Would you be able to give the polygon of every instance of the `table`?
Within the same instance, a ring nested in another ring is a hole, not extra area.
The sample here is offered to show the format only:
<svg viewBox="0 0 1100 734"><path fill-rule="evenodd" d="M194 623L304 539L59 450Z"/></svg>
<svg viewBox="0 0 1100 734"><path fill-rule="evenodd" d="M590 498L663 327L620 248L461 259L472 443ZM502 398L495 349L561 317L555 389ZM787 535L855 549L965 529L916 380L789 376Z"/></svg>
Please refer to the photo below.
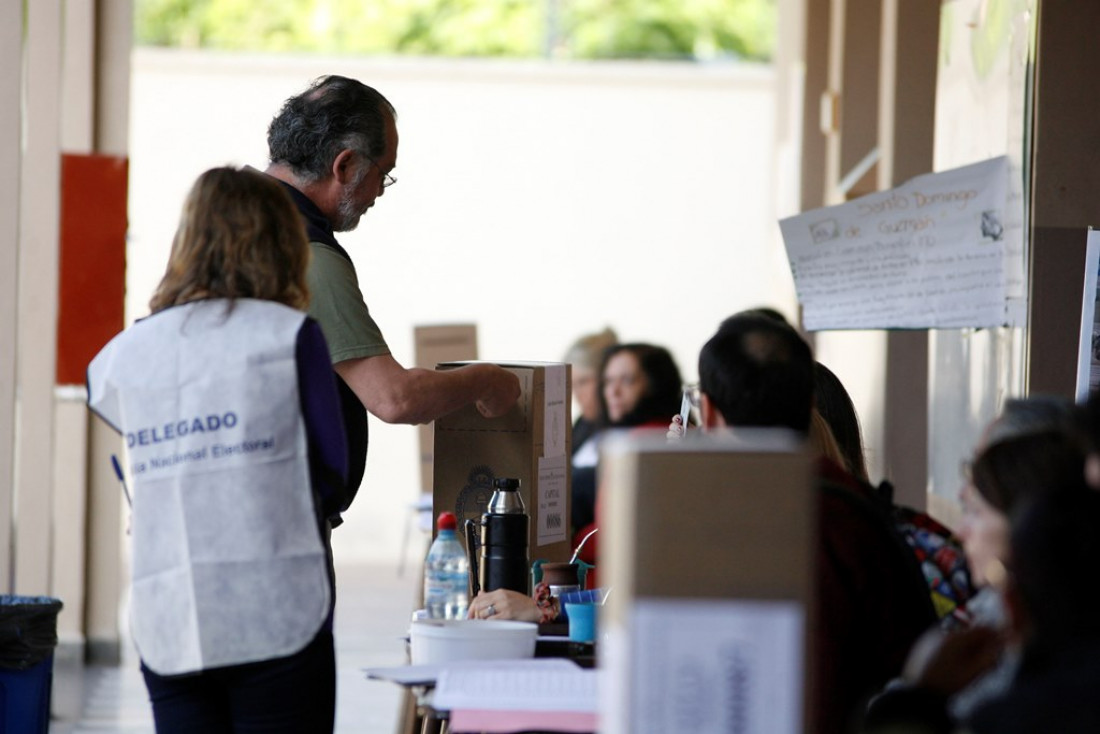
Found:
<svg viewBox="0 0 1100 734"><path fill-rule="evenodd" d="M435 709L432 704L433 683L412 682L399 684L406 690L399 725L399 733L404 734L447 734L449 712ZM595 667L597 662L596 645L591 642L574 642L567 638L568 624L563 622L552 622L539 626L539 637L536 643L535 658L563 658L571 660L581 667L590 669ZM528 734L541 734L536 731Z"/></svg>

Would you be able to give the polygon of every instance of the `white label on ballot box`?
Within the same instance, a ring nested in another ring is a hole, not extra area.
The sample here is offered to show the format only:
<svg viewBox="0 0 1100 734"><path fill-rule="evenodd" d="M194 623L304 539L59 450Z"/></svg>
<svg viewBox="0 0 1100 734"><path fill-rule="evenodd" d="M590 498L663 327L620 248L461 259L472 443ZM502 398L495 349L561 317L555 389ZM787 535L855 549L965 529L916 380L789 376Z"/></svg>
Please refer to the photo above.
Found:
<svg viewBox="0 0 1100 734"><path fill-rule="evenodd" d="M538 524L536 540L538 546L565 541L567 537L566 532L567 518L565 512L566 507L567 467L568 458L563 455L554 457L543 457L539 459L537 495L538 509Z"/></svg>
<svg viewBox="0 0 1100 734"><path fill-rule="evenodd" d="M544 416L544 456L549 457L566 456L566 402L568 398L566 380L566 368L563 364L548 366L545 371L544 386L545 405Z"/></svg>
<svg viewBox="0 0 1100 734"><path fill-rule="evenodd" d="M696 734L798 734L802 729L804 618L802 607L795 602L731 600L640 599L633 607L631 635L633 678L630 695L632 731L646 734L689 732Z"/></svg>

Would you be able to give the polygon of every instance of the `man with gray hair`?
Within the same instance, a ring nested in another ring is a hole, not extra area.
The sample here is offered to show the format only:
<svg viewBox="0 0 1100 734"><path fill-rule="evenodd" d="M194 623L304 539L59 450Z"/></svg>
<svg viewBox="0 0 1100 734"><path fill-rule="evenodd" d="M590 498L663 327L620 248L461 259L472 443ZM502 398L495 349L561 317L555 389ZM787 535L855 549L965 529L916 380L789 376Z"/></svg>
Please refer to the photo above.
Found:
<svg viewBox="0 0 1100 734"><path fill-rule="evenodd" d="M444 372L405 368L394 359L378 325L372 318L359 287L354 264L333 233L350 231L395 181L391 173L397 162L398 140L395 108L376 90L353 79L333 75L317 79L305 92L288 99L267 130L270 160L266 173L284 184L302 215L313 252L307 280L311 292L310 315L320 323L337 373L348 443L349 479L345 510L361 481L367 456L367 411L388 423L422 424L472 403L486 418L504 414L516 401L520 392L518 377L499 367L482 363Z"/></svg>

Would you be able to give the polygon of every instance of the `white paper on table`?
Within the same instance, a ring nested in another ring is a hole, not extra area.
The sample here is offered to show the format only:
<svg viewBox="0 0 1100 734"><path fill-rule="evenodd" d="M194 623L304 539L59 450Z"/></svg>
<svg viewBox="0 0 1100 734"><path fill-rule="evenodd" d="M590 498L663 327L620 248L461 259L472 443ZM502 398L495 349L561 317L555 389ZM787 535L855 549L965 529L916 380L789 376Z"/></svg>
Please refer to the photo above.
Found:
<svg viewBox="0 0 1100 734"><path fill-rule="evenodd" d="M639 599L632 608L630 630L633 674L629 692L632 731L647 734L690 732L697 734L797 734L802 731L805 619L801 606L796 602L683 599Z"/></svg>
<svg viewBox="0 0 1100 734"><path fill-rule="evenodd" d="M566 413L567 403L566 366L562 364L555 364L545 367L544 386L544 438L543 455L547 457L565 456L566 452Z"/></svg>
<svg viewBox="0 0 1100 734"><path fill-rule="evenodd" d="M542 659L474 661L459 661L447 663L366 668L362 670L368 678L389 681L402 685L435 685L445 670L466 669L477 671L511 671L534 668L539 669L572 671L580 668L573 662L564 658L548 658Z"/></svg>
<svg viewBox="0 0 1100 734"><path fill-rule="evenodd" d="M597 684L597 670L585 670L565 659L526 660L524 665L504 667L450 667L440 673L432 699L433 707L440 710L474 709L480 710L541 711L578 712L595 713L598 707Z"/></svg>
<svg viewBox="0 0 1100 734"><path fill-rule="evenodd" d="M919 176L894 189L783 219L780 223L806 329L935 328L995 327L1009 323L1009 284L1019 279L1022 250L1005 242L1016 234L1005 230L1022 216L1007 209L1022 206L1022 200L1008 197L1009 165L1005 156L954 169Z"/></svg>
<svg viewBox="0 0 1100 734"><path fill-rule="evenodd" d="M1100 281L1100 231L1090 229L1087 238L1080 332L1076 390L1076 402L1083 403L1088 399L1090 392L1096 389L1100 380L1100 361L1094 356L1093 341L1094 337L1100 337L1100 324L1096 324L1098 289L1098 281ZM1093 372L1097 372L1097 377L1093 377Z"/></svg>
<svg viewBox="0 0 1100 734"><path fill-rule="evenodd" d="M568 522L566 515L567 466L568 458L563 455L553 457L541 457L538 462L538 488L537 492L538 510L538 525L536 537L536 545L540 546L567 540L566 529Z"/></svg>

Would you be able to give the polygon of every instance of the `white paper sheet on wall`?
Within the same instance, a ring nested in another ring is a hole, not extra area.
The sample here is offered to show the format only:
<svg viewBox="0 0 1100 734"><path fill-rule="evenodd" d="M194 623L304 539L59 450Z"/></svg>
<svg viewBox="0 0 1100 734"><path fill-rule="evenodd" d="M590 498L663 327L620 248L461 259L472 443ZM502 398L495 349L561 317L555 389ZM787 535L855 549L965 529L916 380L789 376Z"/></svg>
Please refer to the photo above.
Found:
<svg viewBox="0 0 1100 734"><path fill-rule="evenodd" d="M1090 394L1100 386L1100 323L1096 323L1099 312L1095 306L1100 295L1100 230L1089 229L1087 237L1084 279L1077 376L1076 399L1079 403L1086 402Z"/></svg>
<svg viewBox="0 0 1100 734"><path fill-rule="evenodd" d="M794 602L730 600L639 599L632 609L633 684L630 693L632 730L641 734L666 734L670 732L691 732L695 734L797 734L802 731L804 616L801 606Z"/></svg>
<svg viewBox="0 0 1100 734"><path fill-rule="evenodd" d="M538 546L567 540L566 495L568 458L564 455L540 458L538 468L538 524L536 540Z"/></svg>
<svg viewBox="0 0 1100 734"><path fill-rule="evenodd" d="M1019 249L1007 245L1010 225L1021 218L1007 208L1021 206L1020 200L1008 197L1009 161L1003 156L956 169L919 176L894 189L871 194L840 205L818 209L781 220L780 224L807 330L841 329L994 327L1008 324L1012 318L1008 306L1009 284L1019 281Z"/></svg>

